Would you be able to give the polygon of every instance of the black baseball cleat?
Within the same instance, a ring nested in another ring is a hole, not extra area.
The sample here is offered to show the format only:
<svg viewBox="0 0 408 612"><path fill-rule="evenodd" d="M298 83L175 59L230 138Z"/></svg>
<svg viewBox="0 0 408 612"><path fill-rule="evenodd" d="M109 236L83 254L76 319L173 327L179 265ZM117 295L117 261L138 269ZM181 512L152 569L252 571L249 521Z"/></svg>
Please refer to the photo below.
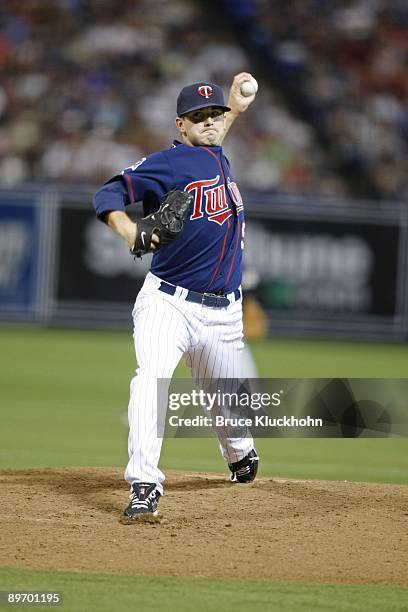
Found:
<svg viewBox="0 0 408 612"><path fill-rule="evenodd" d="M232 482L245 483L251 482L255 479L257 472L258 468L259 458L254 448L249 454L239 461L228 465L231 472L230 479Z"/></svg>
<svg viewBox="0 0 408 612"><path fill-rule="evenodd" d="M130 496L130 503L124 511L120 521L123 524L130 524L137 521L152 522L158 522L159 518L157 508L160 495L155 483L134 483L132 486L132 490Z"/></svg>

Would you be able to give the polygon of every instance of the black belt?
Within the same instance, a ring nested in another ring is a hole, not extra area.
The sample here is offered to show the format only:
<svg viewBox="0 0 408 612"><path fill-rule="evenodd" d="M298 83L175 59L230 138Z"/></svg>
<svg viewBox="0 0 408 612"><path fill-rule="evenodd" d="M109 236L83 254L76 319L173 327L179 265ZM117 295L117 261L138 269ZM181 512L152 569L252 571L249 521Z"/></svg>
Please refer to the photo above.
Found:
<svg viewBox="0 0 408 612"><path fill-rule="evenodd" d="M210 293L201 293L189 290L188 291L184 298L187 301L200 304L212 308L224 308L230 305L230 300L224 295L218 295ZM170 295L175 295L177 287L162 280L158 289L163 292ZM241 298L241 293L240 289L234 290L234 296L236 301Z"/></svg>

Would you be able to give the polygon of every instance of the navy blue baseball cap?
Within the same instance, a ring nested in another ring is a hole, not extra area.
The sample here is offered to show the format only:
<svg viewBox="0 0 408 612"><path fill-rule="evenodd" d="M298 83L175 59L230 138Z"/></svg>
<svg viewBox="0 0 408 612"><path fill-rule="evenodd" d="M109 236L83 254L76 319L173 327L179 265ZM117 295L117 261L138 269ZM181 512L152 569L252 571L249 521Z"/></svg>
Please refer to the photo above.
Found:
<svg viewBox="0 0 408 612"><path fill-rule="evenodd" d="M224 96L221 88L215 84L199 82L187 86L182 89L177 100L177 115L181 116L189 112L210 106L219 107L225 111L229 111L232 109L225 105Z"/></svg>

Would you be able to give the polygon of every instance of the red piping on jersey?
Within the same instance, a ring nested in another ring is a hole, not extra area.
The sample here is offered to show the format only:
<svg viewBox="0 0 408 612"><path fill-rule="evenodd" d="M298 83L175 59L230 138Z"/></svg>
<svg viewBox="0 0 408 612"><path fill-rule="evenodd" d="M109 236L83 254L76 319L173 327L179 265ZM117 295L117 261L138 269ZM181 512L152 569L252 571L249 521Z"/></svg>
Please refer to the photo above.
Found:
<svg viewBox="0 0 408 612"><path fill-rule="evenodd" d="M220 168L223 178L225 187L227 187L224 171L221 163L219 159L215 153L208 148L207 147L203 147L204 150L206 151L215 158Z"/></svg>
<svg viewBox="0 0 408 612"><path fill-rule="evenodd" d="M125 178L128 184L128 188L130 197L131 198L131 202L133 202L135 201L133 189L131 179L129 175L125 174Z"/></svg>
<svg viewBox="0 0 408 612"><path fill-rule="evenodd" d="M227 223L228 223L227 229L223 243L221 255L215 270L205 291L206 291L213 281L218 271L224 255L227 236L228 236L230 228L230 222L228 219ZM224 171L221 163L217 155L207 147L201 147L206 151L212 156L214 157L220 168L222 174L223 180L225 187L227 187ZM234 253L233 259L229 270L227 279L226 283L228 282L231 272L233 263L235 259L237 244L239 243L237 242ZM239 231L238 236L239 238Z"/></svg>
<svg viewBox="0 0 408 612"><path fill-rule="evenodd" d="M212 283L218 271L224 255L227 237L229 233L230 227L230 222L228 218L227 225L227 231L226 231L222 247L222 249L220 257L216 267L210 280L204 292L206 292Z"/></svg>
<svg viewBox="0 0 408 612"><path fill-rule="evenodd" d="M229 269L225 285L227 285L231 274L237 251L237 249L240 239L241 239L240 234L240 223L238 219L237 239L231 263Z"/></svg>

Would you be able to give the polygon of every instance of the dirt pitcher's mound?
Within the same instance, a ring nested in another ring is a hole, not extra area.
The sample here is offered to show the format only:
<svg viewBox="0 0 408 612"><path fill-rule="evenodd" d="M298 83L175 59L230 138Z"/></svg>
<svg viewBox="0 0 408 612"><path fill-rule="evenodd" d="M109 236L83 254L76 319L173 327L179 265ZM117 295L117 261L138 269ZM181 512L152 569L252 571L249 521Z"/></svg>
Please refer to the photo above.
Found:
<svg viewBox="0 0 408 612"><path fill-rule="evenodd" d="M1 501L0 520L0 565L32 568L118 572L127 574L199 576L256 579L277 579L331 582L408 585L408 486L320 481L301 481L261 478L249 485L230 484L225 476L209 474L168 472L166 492L159 505L163 522L156 524L121 525L118 518L127 502L128 490L120 469L68 468L0 472Z"/></svg>

